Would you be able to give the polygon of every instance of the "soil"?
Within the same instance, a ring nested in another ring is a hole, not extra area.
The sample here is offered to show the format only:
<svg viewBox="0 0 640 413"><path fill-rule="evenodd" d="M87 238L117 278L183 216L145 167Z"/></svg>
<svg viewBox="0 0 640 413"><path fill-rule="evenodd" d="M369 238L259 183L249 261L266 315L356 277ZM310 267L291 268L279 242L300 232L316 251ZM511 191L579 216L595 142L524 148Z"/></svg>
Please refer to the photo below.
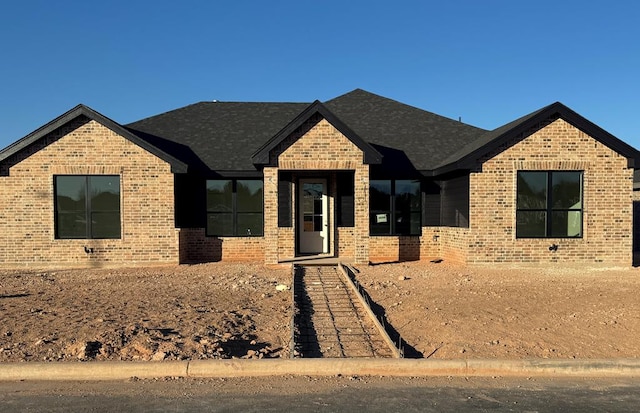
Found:
<svg viewBox="0 0 640 413"><path fill-rule="evenodd" d="M292 273L289 267L265 267L261 265L213 263L209 264L127 269L106 269L43 271L0 270L0 361L179 360L218 358L265 358L289 356L292 303L291 290ZM374 307L404 339L406 356L448 359L465 358L636 358L640 356L640 296L640 270L632 268L500 267L471 267L442 263L410 262L355 267L356 278L374 302Z"/></svg>

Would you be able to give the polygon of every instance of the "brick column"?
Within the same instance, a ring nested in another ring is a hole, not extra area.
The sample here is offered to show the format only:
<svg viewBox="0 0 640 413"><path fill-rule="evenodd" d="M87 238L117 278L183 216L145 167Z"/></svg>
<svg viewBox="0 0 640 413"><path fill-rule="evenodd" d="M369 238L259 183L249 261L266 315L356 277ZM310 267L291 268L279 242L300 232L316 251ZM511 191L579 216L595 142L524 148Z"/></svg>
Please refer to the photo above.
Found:
<svg viewBox="0 0 640 413"><path fill-rule="evenodd" d="M270 265L277 264L279 259L278 254L278 169L274 167L265 167L263 171L264 179L264 232L265 264Z"/></svg>
<svg viewBox="0 0 640 413"><path fill-rule="evenodd" d="M355 218L355 251L354 264L369 264L369 165L362 165L355 169L354 186Z"/></svg>

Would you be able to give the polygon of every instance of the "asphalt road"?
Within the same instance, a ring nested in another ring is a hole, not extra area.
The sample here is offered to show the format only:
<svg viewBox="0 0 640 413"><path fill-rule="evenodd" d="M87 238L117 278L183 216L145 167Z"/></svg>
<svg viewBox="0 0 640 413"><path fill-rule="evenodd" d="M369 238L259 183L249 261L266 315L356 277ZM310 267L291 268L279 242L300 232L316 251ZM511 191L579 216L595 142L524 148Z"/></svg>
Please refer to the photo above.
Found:
<svg viewBox="0 0 640 413"><path fill-rule="evenodd" d="M229 411L258 412L271 411L302 412L328 412L351 411L384 412L634 412L640 411L640 379L554 379L494 378L405 378L352 377L279 377L271 378L131 380L115 382L0 382L0 412L224 412Z"/></svg>

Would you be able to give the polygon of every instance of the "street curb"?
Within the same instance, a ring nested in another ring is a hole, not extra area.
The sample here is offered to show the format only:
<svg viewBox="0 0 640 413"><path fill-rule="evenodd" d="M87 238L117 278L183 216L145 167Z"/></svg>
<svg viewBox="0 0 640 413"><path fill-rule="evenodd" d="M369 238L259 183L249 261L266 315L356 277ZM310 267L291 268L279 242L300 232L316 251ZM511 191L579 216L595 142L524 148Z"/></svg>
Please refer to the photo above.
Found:
<svg viewBox="0 0 640 413"><path fill-rule="evenodd" d="M514 360L471 359L465 360L398 359L270 359L252 360L238 359L148 362L76 362L44 363L40 362L0 363L0 381L31 380L73 380L90 381L122 380L132 378L188 377L199 378L244 377L258 377L292 375L299 376L327 376L346 375L402 377L449 376L478 377L485 376L538 377L640 377L640 359L552 360L548 359Z"/></svg>

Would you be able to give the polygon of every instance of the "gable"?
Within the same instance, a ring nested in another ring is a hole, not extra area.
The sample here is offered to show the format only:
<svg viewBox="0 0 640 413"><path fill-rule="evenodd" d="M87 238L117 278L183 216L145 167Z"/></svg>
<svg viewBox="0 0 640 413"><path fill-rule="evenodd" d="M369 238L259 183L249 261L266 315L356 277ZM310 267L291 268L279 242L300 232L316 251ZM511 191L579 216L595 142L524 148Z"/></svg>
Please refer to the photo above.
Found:
<svg viewBox="0 0 640 413"><path fill-rule="evenodd" d="M627 166L627 159L619 153L562 118L557 118L528 133L525 138L509 144L505 149L496 151L479 160L482 164L482 170L506 169L510 167L520 170L586 170L595 168L600 170L619 169Z"/></svg>
<svg viewBox="0 0 640 413"><path fill-rule="evenodd" d="M290 137L295 135L300 136L304 135L299 133L301 129L308 127L309 122L313 123L317 121L321 118L325 120L335 128L343 136L350 141L363 152L363 162L366 164L374 164L382 162L382 155L366 142L332 113L320 102L317 101L312 104L287 125L257 151L252 155L252 161L257 165L273 165L276 158L274 151L277 147L282 151L286 150L286 146L293 144Z"/></svg>
<svg viewBox="0 0 640 413"><path fill-rule="evenodd" d="M3 166L1 171L6 174L10 167L21 160L26 158L53 143L60 135L59 131L64 128L75 127L93 121L115 133L170 164L173 173L186 172L186 165L158 148L150 144L115 122L84 105L79 105L11 145L0 151L0 162Z"/></svg>
<svg viewBox="0 0 640 413"><path fill-rule="evenodd" d="M270 154L270 164L275 165L284 170L328 170L347 169L354 170L363 165L364 152L334 126L317 113L312 117L286 139L273 149Z"/></svg>
<svg viewBox="0 0 640 413"><path fill-rule="evenodd" d="M627 159L627 167L632 168L636 165L640 165L640 152L562 104L557 102L485 134L453 154L434 170L434 175L438 175L459 169L472 169L478 161L489 158L494 154L500 153L515 144L522 141L535 132L560 119Z"/></svg>

